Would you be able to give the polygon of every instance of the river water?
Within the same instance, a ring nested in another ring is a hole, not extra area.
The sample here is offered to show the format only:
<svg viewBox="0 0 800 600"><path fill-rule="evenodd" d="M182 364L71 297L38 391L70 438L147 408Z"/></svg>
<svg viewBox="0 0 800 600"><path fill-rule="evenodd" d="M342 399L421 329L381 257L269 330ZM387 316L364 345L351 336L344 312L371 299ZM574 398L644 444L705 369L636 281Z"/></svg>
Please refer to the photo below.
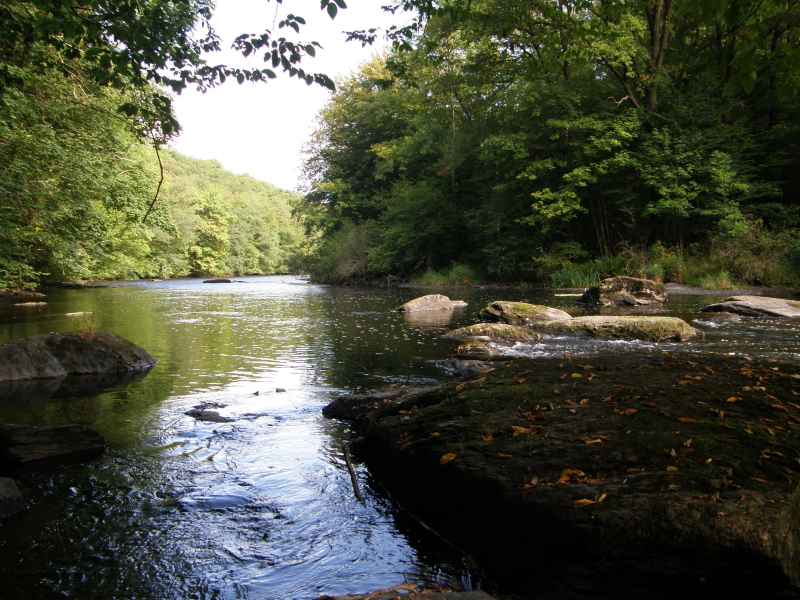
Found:
<svg viewBox="0 0 800 600"><path fill-rule="evenodd" d="M289 276L249 278L235 284L209 285L197 280L116 284L108 288L54 291L45 309L0 312L0 342L40 333L89 329L117 333L146 349L160 362L147 376L89 397L49 397L45 394L16 394L0 401L0 422L34 424L83 423L96 429L109 441L110 451L98 461L52 473L31 474L22 480L32 499L29 510L0 528L0 577L5 583L0 595L11 598L220 598L307 599L326 594L357 593L402 583L440 584L469 590L488 584L467 558L403 511L360 463L355 465L366 502L356 500L342 453L349 434L344 425L323 419L320 409L336 395L393 383L433 383L446 377L435 362L448 356L453 346L439 337L447 327L474 322L478 308L495 299L526 300L575 310L575 298L521 290L469 290L461 294L471 305L450 321L408 322L392 308L422 292L409 290L360 290L323 287ZM512 352L533 357L592 352L652 352L733 353L800 363L800 329L796 323L762 320L706 326L705 340L685 345L552 339L535 346L517 346ZM677 296L670 303L670 313L695 320L698 308L719 296ZM214 403L229 423L202 423L184 413L203 403Z"/></svg>

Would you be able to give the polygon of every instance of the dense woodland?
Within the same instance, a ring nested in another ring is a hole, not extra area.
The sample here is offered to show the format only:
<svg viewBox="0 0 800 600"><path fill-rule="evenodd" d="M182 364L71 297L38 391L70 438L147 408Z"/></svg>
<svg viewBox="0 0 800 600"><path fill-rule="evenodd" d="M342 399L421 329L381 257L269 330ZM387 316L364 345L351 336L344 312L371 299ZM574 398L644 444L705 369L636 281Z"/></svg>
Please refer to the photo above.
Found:
<svg viewBox="0 0 800 600"><path fill-rule="evenodd" d="M179 76L166 76L182 63L182 75L199 86L214 84L198 72L204 68L198 52L211 48L209 41L193 42L186 35L208 9L205 2L86 3L80 10L70 3L11 1L0 6L0 217L0 288L32 287L44 281L271 273L298 270L296 258L305 237L292 212L298 197L251 178L232 175L215 163L188 159L169 150L166 145L179 130L168 93L186 86Z"/></svg>
<svg viewBox="0 0 800 600"><path fill-rule="evenodd" d="M627 273L722 288L737 283L776 285L798 283L800 265L800 4L787 0L607 0L453 0L433 14L411 48L402 49L369 64L339 86L308 151L306 211L309 226L322 238L311 269L317 276L334 281L399 275L433 283L482 279L543 281L562 286L585 285L604 275Z"/></svg>
<svg viewBox="0 0 800 600"><path fill-rule="evenodd" d="M14 287L51 279L142 277L307 270L320 280L347 282L399 277L434 284L479 280L546 282L561 286L586 285L605 275L627 273L716 287L746 284L793 285L800 281L800 5L792 0L406 0L390 7L415 14L412 25L390 29L394 49L339 85L308 148L305 201L293 211L305 226L303 238L291 216L292 198L266 185L226 175L215 165L188 161L164 149L178 131L169 96L191 86L202 90L229 82L264 82L281 75L332 88L327 75L304 70L305 61L324 48L303 38L305 19L288 10L318 10L286 1L274 31L241 34L231 45L256 63L249 68L214 63L213 56L224 44L212 28L213 3L206 0L135 0L112 4L96 0L76 4L33 0L11 0L0 7L0 286ZM342 0L322 0L319 7L333 17L347 5ZM369 41L381 32L349 32L355 40ZM166 178L160 187L159 148Z"/></svg>

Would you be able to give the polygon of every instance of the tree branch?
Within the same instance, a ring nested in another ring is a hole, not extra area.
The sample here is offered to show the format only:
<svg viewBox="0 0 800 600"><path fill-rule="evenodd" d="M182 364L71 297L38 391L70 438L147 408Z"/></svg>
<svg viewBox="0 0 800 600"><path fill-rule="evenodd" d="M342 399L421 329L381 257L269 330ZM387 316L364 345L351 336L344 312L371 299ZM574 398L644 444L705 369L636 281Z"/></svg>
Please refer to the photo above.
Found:
<svg viewBox="0 0 800 600"><path fill-rule="evenodd" d="M155 194L141 222L145 223L153 210L159 197L160 191L164 181L164 169L159 150L159 144L153 136L153 145L158 161L160 173L160 177Z"/></svg>

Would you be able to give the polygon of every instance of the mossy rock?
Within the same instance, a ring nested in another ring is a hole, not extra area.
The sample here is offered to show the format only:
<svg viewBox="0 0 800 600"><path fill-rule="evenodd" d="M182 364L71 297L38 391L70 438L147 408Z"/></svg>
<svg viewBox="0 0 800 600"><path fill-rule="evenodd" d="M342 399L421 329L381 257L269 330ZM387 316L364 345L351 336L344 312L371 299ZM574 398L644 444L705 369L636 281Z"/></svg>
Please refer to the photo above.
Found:
<svg viewBox="0 0 800 600"><path fill-rule="evenodd" d="M541 339L541 335L527 328L519 326L500 323L479 323L470 326L457 329L445 334L445 338L463 341L479 339L510 343L520 342L525 343L538 343Z"/></svg>
<svg viewBox="0 0 800 600"><path fill-rule="evenodd" d="M677 341L682 342L691 340L701 335L699 331L680 318L672 317L648 316L587 316L568 320L537 323L530 325L542 333L553 334L569 334L588 335L592 337L604 339L632 339L656 342Z"/></svg>
<svg viewBox="0 0 800 600"><path fill-rule="evenodd" d="M537 305L520 302L494 301L482 310L480 314L482 318L488 321L500 322L513 325L527 325L538 322L570 320L572 316L561 310L541 305Z"/></svg>

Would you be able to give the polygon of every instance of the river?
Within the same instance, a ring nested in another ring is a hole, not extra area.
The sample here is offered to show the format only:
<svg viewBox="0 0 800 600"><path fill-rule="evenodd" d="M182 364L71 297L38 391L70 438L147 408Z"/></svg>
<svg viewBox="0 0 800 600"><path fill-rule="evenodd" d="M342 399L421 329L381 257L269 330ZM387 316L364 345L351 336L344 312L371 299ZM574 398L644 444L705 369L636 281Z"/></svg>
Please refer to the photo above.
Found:
<svg viewBox="0 0 800 600"><path fill-rule="evenodd" d="M46 309L0 312L0 342L45 332L91 329L116 333L143 347L159 360L149 375L93 396L53 398L16 394L0 401L0 422L34 424L83 423L96 429L109 441L110 451L99 461L22 479L33 500L30 509L0 529L0 573L4 583L3 598L225 598L306 599L321 595L363 592L405 582L435 584L467 589L489 585L469 559L405 513L360 463L355 468L366 498L363 504L355 498L342 450L349 433L344 425L323 419L320 409L338 394L395 383L433 383L446 377L434 361L447 357L452 345L440 338L448 323L407 321L392 308L419 293L411 290L347 289L313 285L298 277L246 278L240 283L212 285L197 280L121 283L106 288L53 291ZM513 352L531 357L592 352L650 352L733 353L800 363L799 325L763 319L705 327L706 339L686 345L553 339L534 346L518 346ZM473 323L478 309L493 299L527 300L575 310L575 299L541 291L472 289L461 294L471 305L448 325ZM720 296L675 296L669 313L695 320L698 308ZM201 403L215 403L231 423L202 423L184 414Z"/></svg>

